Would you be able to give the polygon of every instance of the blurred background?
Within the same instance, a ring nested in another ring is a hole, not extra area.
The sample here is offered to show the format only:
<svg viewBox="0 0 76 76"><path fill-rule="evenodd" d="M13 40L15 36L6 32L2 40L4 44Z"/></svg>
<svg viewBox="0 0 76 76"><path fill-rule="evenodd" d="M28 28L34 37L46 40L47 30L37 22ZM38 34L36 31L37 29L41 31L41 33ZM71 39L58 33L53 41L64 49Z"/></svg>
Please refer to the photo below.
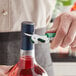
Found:
<svg viewBox="0 0 76 76"><path fill-rule="evenodd" d="M76 52L75 51L71 51L69 46L65 48L59 47L55 49L54 50L50 49L51 54L53 63L54 71L55 76L76 76L76 71L75 73L76 67ZM52 18L49 24L47 29L49 30L50 26L51 27L54 20L57 16L64 12L76 12L76 0L57 0L55 8L52 15Z"/></svg>

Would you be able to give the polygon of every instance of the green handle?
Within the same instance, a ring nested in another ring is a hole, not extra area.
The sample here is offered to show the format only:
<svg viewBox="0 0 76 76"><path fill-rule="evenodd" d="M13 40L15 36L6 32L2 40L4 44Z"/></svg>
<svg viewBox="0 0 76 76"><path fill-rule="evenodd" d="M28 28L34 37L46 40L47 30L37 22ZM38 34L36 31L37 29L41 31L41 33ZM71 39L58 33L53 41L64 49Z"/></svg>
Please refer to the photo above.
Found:
<svg viewBox="0 0 76 76"><path fill-rule="evenodd" d="M44 40L40 38L37 40L43 43L45 43L45 40Z"/></svg>
<svg viewBox="0 0 76 76"><path fill-rule="evenodd" d="M51 38L55 37L56 33L46 33L45 35L49 38ZM43 43L45 43L45 40L40 38L38 38L38 42L39 41ZM36 43L32 40L31 38L32 43Z"/></svg>
<svg viewBox="0 0 76 76"><path fill-rule="evenodd" d="M49 38L51 38L55 37L56 33L46 33L45 35ZM41 43L45 43L45 40L39 38L38 41L43 42Z"/></svg>
<svg viewBox="0 0 76 76"><path fill-rule="evenodd" d="M45 35L49 38L54 37L55 37L56 33L46 33Z"/></svg>

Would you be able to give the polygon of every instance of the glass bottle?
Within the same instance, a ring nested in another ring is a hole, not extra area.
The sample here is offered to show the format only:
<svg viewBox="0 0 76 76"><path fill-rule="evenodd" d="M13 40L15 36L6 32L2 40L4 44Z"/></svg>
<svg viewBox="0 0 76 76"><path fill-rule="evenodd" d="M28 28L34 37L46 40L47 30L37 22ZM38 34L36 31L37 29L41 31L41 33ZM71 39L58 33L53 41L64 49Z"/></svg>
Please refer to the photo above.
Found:
<svg viewBox="0 0 76 76"><path fill-rule="evenodd" d="M9 71L9 72L8 76L48 76L46 72L41 66L36 63L35 57L34 53L35 55L34 50L34 46L32 42L31 41L29 36L25 36L25 34L23 33L33 34L34 30L34 24L32 22L28 22L24 21L23 23L22 21L22 29L21 27L22 33L22 41L20 53L21 55L18 63L12 67Z"/></svg>

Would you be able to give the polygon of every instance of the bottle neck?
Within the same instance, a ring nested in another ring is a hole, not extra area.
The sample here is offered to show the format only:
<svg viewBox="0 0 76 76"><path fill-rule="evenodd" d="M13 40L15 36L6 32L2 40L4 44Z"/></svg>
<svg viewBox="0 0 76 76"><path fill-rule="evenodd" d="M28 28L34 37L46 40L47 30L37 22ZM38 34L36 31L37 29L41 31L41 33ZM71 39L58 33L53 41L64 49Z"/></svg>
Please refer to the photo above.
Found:
<svg viewBox="0 0 76 76"><path fill-rule="evenodd" d="M20 56L21 54L20 59L19 64L18 64L21 69L26 69L34 67L34 64L36 64L35 57L34 53L35 55L34 50L34 49L26 51L28 50L25 50L21 49L20 52Z"/></svg>
<svg viewBox="0 0 76 76"><path fill-rule="evenodd" d="M20 52L20 56L22 57L27 56L31 56L29 57L35 58L35 54L34 47L33 45L33 49L29 50L25 50L21 49Z"/></svg>

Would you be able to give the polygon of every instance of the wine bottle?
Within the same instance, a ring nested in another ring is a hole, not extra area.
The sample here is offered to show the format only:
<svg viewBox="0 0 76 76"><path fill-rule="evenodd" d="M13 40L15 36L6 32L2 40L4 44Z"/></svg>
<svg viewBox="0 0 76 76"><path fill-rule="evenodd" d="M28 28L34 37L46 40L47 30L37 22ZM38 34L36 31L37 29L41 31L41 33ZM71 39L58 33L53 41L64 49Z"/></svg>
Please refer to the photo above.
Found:
<svg viewBox="0 0 76 76"><path fill-rule="evenodd" d="M22 41L20 53L20 57L19 62L10 69L9 72L8 76L48 76L46 71L39 65L37 63L35 59L35 57L34 53L35 55L34 50L34 45L31 41L31 38L30 37L25 35L24 33L33 34L34 32L34 23L25 21L23 23L22 21L22 26L21 31L22 29L21 33L22 31Z"/></svg>

